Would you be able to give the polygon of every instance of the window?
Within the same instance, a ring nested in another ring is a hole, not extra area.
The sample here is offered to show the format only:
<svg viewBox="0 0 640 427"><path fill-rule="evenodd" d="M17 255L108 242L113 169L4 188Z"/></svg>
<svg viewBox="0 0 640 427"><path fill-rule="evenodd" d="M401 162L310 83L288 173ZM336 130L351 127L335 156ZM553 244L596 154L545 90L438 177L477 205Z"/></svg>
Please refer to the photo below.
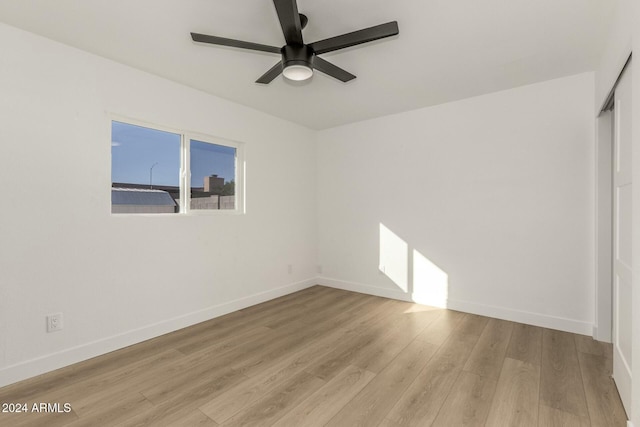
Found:
<svg viewBox="0 0 640 427"><path fill-rule="evenodd" d="M112 153L112 214L131 213L193 213L213 211L241 212L242 168L240 144L205 136L193 136L183 132L170 131L113 120L112 125L111 149Z"/></svg>
<svg viewBox="0 0 640 427"><path fill-rule="evenodd" d="M191 210L230 209L235 209L235 176L236 148L192 139L190 143L190 170L191 174L190 191L190 206Z"/></svg>

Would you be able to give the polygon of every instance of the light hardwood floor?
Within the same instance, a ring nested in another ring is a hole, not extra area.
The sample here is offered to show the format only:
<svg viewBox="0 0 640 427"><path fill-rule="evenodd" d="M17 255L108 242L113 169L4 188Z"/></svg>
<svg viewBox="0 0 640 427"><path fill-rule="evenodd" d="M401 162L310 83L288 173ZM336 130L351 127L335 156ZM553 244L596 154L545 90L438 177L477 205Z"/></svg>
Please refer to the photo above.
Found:
<svg viewBox="0 0 640 427"><path fill-rule="evenodd" d="M611 377L611 347L588 337L478 316L317 286L0 389L0 402L19 403L70 403L72 410L67 413L0 413L0 425L5 426L290 426L522 426L626 426L626 417Z"/></svg>

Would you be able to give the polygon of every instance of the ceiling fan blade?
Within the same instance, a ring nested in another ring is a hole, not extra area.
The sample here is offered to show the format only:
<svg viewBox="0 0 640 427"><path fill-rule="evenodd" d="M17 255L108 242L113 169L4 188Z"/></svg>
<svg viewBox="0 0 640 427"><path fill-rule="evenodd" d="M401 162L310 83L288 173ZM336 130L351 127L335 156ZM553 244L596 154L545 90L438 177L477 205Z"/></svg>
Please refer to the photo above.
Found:
<svg viewBox="0 0 640 427"><path fill-rule="evenodd" d="M343 82L347 82L356 78L356 76L337 66L317 56L315 56L313 63L313 68L326 74L339 80Z"/></svg>
<svg viewBox="0 0 640 427"><path fill-rule="evenodd" d="M319 41L309 44L316 54L320 54L329 52L372 41L390 36L397 35L399 32L397 21L393 21L387 23L375 26L349 33Z"/></svg>
<svg viewBox="0 0 640 427"><path fill-rule="evenodd" d="M273 0L282 29L287 44L292 45L303 45L302 30L301 32L302 27L299 12L298 12L296 0Z"/></svg>
<svg viewBox="0 0 640 427"><path fill-rule="evenodd" d="M198 42L232 47L253 50L280 54L280 48L272 46L232 39L202 34L192 32L191 34L193 41Z"/></svg>
<svg viewBox="0 0 640 427"><path fill-rule="evenodd" d="M264 84L268 84L272 81L279 75L282 73L282 62L280 61L257 80L256 79L256 83Z"/></svg>

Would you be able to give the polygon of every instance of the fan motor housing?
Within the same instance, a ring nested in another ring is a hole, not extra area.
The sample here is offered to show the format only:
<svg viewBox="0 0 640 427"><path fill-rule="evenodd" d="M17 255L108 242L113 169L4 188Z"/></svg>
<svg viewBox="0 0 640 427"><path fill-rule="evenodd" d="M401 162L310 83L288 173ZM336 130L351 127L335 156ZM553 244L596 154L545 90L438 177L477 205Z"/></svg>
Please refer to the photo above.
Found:
<svg viewBox="0 0 640 427"><path fill-rule="evenodd" d="M281 48L282 62L283 68L293 65L300 65L308 67L313 69L313 63L314 51L309 47L305 45L298 46L290 45L286 45Z"/></svg>

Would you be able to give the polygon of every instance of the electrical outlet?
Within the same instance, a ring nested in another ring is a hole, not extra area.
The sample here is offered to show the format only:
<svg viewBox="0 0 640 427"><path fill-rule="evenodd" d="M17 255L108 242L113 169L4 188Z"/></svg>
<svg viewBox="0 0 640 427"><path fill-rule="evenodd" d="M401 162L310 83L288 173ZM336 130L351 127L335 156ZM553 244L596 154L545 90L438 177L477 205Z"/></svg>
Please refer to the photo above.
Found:
<svg viewBox="0 0 640 427"><path fill-rule="evenodd" d="M293 270L293 266L292 264L288 264L288 274L292 274Z"/></svg>
<svg viewBox="0 0 640 427"><path fill-rule="evenodd" d="M323 274L323 269L322 265L317 265L317 273L319 274Z"/></svg>
<svg viewBox="0 0 640 427"><path fill-rule="evenodd" d="M47 332L53 332L62 330L64 325L63 324L63 314L61 313L55 313L47 316Z"/></svg>

